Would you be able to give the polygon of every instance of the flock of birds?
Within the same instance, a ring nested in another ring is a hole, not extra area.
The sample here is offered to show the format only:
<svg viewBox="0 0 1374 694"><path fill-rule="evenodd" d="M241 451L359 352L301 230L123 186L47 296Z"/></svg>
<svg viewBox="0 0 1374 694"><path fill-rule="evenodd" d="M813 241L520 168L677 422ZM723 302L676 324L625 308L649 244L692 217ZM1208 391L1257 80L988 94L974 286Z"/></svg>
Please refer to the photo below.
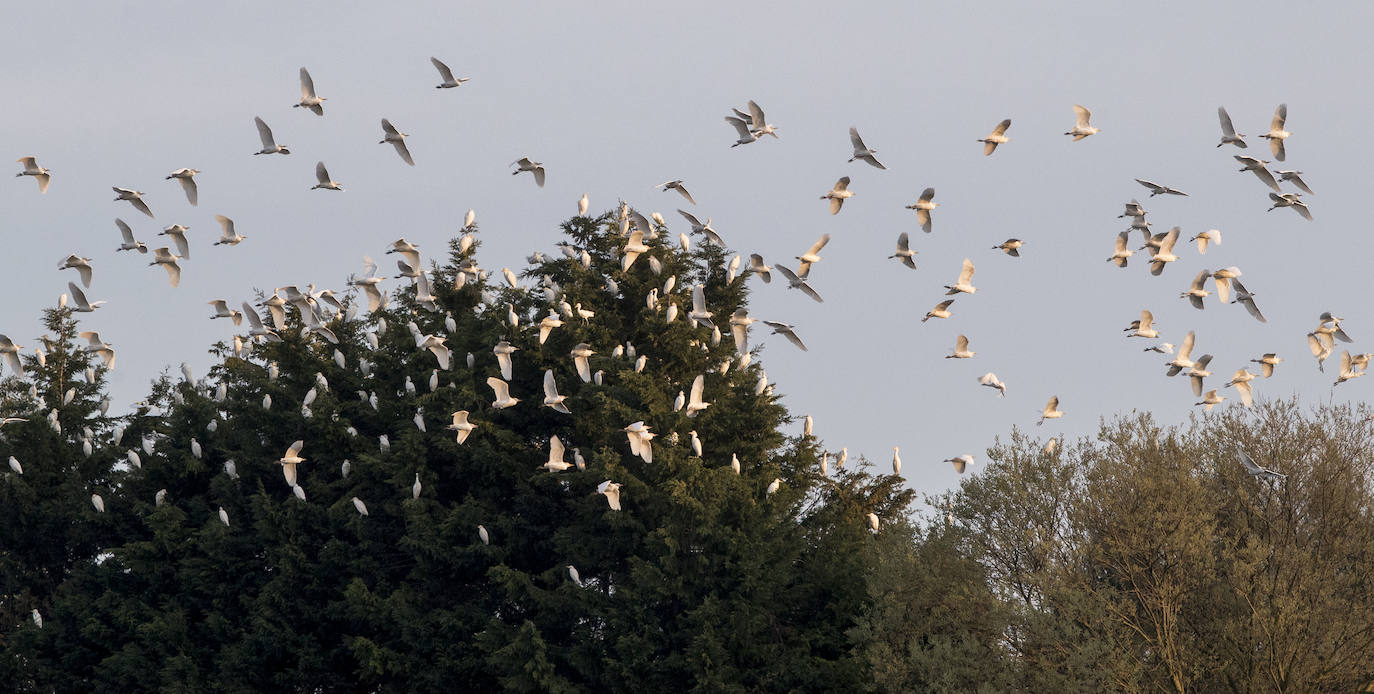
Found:
<svg viewBox="0 0 1374 694"><path fill-rule="evenodd" d="M246 333L233 335L234 353L248 359L251 343L280 339L277 333L286 328L287 305L297 309L306 334L337 345L338 339L327 325L341 315L355 316L360 306L312 284L304 292L297 285L284 285L255 306L244 300L236 310L226 299L211 299L212 319L228 318L237 328L247 321ZM1160 276L1169 264L1178 260L1179 227L1153 234L1144 206L1132 199L1119 217L1131 219L1129 228L1118 233L1109 261L1124 269L1136 252L1147 251L1151 275ZM658 212L647 216L622 202L617 216L622 244L618 268L607 272L607 292L620 294L613 273L630 273L641 256L656 276L664 270L654 251L669 225ZM671 323L680 316L694 327L709 329L715 345L723 338L705 296L704 284L677 288L675 275L645 296L645 304ZM817 302L825 301L810 281L830 237L827 233L797 257L795 269L783 264L768 265L760 253L749 254L749 266L741 271L742 258L736 254L727 265L729 283L751 274L770 284L775 270L787 284ZM1215 388L1205 390L1212 355L1191 358L1197 336L1190 330L1177 346L1161 341L1145 349L1169 356L1166 374L1187 376L1199 405L1209 409L1227 399ZM1181 296L1200 309L1213 292L1222 303L1241 303L1257 321L1265 321L1252 293L1241 281L1238 267L1200 271ZM507 267L500 274L513 290L543 293L549 314L525 329L536 331L539 344L571 320L592 321L596 315L579 304L570 305L556 284L543 277L536 287L521 287L515 274ZM1236 160L1270 189L1271 210L1287 206L1310 221L1312 215L1301 195L1312 192L1297 170L1270 170L1268 161L1237 155ZM433 293L433 279L424 268L419 247L401 237L385 253L397 255L398 278L411 280L417 304L432 312L443 312ZM758 321L739 308L726 321L736 351L733 359L718 366L721 374L750 363L749 332L752 323L761 322L805 352L807 348L793 325L775 321ZM192 258L187 225L171 224L157 234L168 238L168 244L153 249L152 264L163 267L173 288L179 285L183 262ZM758 104L749 100L746 109L732 109L725 119L737 136L731 147L757 143L766 136L779 140L778 130ZM94 312L106 302L87 299L93 276L93 258L72 254L59 263L60 270L74 269L82 286L70 281L60 303L77 312ZM493 394L491 409L513 408L525 400L511 394L510 383L517 346L504 339L492 347L500 375L485 379ZM428 384L431 391L439 387L439 374L457 366L444 335L424 334L413 321L407 324L417 351L428 351L436 360ZM926 313L922 321L952 318L955 300L976 294L974 262L965 257L955 281L945 287L947 297ZM1325 312L1307 338L1320 369L1339 341L1350 342L1337 316ZM389 303L376 262L364 257L364 272L348 283L367 298L367 312L376 313ZM555 473L587 467L579 450L573 447L570 462L566 445L555 435L549 439L548 458L537 469ZM297 482L305 441L295 441L277 461L289 490L304 502L306 492ZM690 419L709 407L703 373L678 395L674 407ZM629 453L651 464L655 434L642 420L624 427ZM606 371L592 371L589 360L597 352L593 345L579 342L568 355L580 382L602 385ZM1280 105L1262 138L1268 140L1274 160L1285 161L1287 105ZM300 68L300 101L293 106L323 117L325 97L319 96L308 70ZM536 405L571 414L552 369L544 373L543 396L530 398ZM462 409L445 418L461 446L481 424L481 416ZM922 231L932 233L935 188L925 188L910 206ZM694 213L678 208L691 233L721 247L726 244L708 216L704 222ZM405 165L416 165L402 132L384 117L380 144L390 144ZM850 128L851 161L886 170L885 166L855 128ZM262 117L253 118L262 146L254 155L291 155ZM179 184L189 205L198 206L197 169L182 166L165 176ZM1363 376L1371 355L1344 352L1336 385ZM834 216L853 195L850 176L842 176L822 197ZM40 194L48 191L53 173L31 156L24 156L18 176L35 178ZM1065 134L1076 142L1102 132L1091 124L1091 111L1075 104L1075 123ZM986 157L1008 144L1011 119L1004 119L980 140ZM107 369L115 365L115 350L94 331L79 333L89 343L83 349L99 356ZM1241 367L1224 386L1235 388L1246 407L1253 401L1252 381L1261 376ZM115 220L122 241L115 252L133 251L146 255L150 249L124 220ZM1161 336L1148 309L1126 329L1128 336L1159 340ZM143 191L115 186L116 201L126 201L141 214L155 218ZM1247 147L1246 136L1236 132L1224 107L1218 110L1222 134L1219 146ZM19 355L24 348L0 334L0 350L14 376L25 376ZM523 156L512 164L513 174L530 173L537 186L543 187L547 171L542 163ZM245 240L229 217L215 214L222 235L213 245L236 246ZM454 283L461 287L472 278L486 279L488 275L469 255L460 265ZM609 350L614 359L631 359L636 372L645 370L648 358L626 343ZM902 231L891 257L916 270L910 235ZM608 478L597 487L611 510L622 509L621 485ZM456 77L444 62L430 58L442 80L437 89L457 88L469 79ZM315 190L344 191L321 160L317 164ZM1191 237L1200 255L1222 241L1219 230L1209 230ZM674 179L656 186L664 192L676 192L689 206L697 203L683 180ZM472 247L475 211L468 210L458 248L462 256ZM1135 179L1154 196L1187 196L1182 190L1142 179ZM975 358L967 335L959 334L948 359ZM563 244L566 261L590 267L593 260L586 250ZM1057 396L1050 396L1037 423L1064 417ZM1274 352L1254 359L1266 379L1282 359ZM1283 476L1259 466L1242 453L1242 461L1251 475L1280 480ZM1005 397L1008 386L990 371L977 380ZM1013 237L993 248L1018 259L1024 242ZM971 453L945 459L961 474L976 461ZM388 328L380 315L366 338L372 350L378 347L377 336ZM700 457L704 443L697 431L689 431L689 442L694 454ZM514 334L519 334L521 318L509 303L507 320ZM307 417L318 390L312 387L299 406ZM358 390L359 398L377 408L377 393ZM425 412L418 408L413 422L422 432L427 428ZM369 515L365 501L355 496L350 501L361 516ZM900 451L893 447L892 474L901 475ZM99 513L105 510L103 497L94 492L90 502ZM585 194L577 202L578 215L588 214L589 200ZM371 376L368 360L360 359L353 365L366 376ZM1130 237L1138 230L1145 245L1131 250ZM866 516L871 529L877 533L881 519L871 512ZM411 492L418 499L424 489L417 472ZM130 466L140 467L138 452L130 448L127 456ZM492 541L487 527L475 528L483 544ZM680 233L678 241L685 251L692 242L689 233ZM763 372L756 388L760 395L770 389ZM482 297L488 307L498 302L495 294L487 290ZM765 496L780 490L781 479L768 483ZM225 473L237 478L234 461L224 461ZM448 334L457 328L451 314L444 316ZM337 348L333 357L342 369L348 362ZM22 464L11 456L11 471L22 475ZM842 468L847 458L847 449L840 450L835 461ZM831 453L822 455L822 473L827 475ZM226 527L231 519L222 506L217 515ZM265 364L270 379L278 377L276 364ZM47 418L49 426L59 427L54 407ZM465 358L467 369L476 368L476 357L470 353ZM213 393L218 402L226 397L223 383ZM154 451L152 438L142 441L147 455ZM568 576L580 585L579 573L569 565ZM1281 183L1293 184L1300 192L1282 192ZM732 454L732 469L741 474L741 462ZM805 417L804 435L811 436L812 420ZM124 429L114 429L114 444L118 447ZM166 502L166 489L154 498L157 506ZM384 434L377 443L384 452L390 446ZM406 377L406 392L413 396L416 386ZM193 455L203 455L199 443L192 439ZM679 296L691 306L684 312L678 306ZM317 375L319 389L329 388L322 375ZM535 252L530 262L544 262L543 254ZM340 473L347 477L350 463L344 460ZM272 408L271 396L264 397L262 408ZM91 445L89 433L82 442L89 454ZM29 421L23 418L6 418L5 423ZM1045 450L1053 450L1057 440L1051 438ZM673 432L668 441L678 444L678 434ZM41 364L45 352L34 349ZM188 382L190 371L182 365Z"/></svg>

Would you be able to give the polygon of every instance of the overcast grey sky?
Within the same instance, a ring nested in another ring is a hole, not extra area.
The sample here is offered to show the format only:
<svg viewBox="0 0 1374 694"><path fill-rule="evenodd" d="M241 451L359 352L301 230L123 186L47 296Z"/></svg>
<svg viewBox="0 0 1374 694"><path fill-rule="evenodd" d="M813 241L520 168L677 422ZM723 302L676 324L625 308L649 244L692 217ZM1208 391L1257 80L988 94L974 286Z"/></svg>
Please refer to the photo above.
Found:
<svg viewBox="0 0 1374 694"><path fill-rule="evenodd" d="M641 210L661 210L678 232L680 198L652 186L682 177L733 251L788 262L825 232L834 236L811 277L825 304L753 278L752 316L794 323L810 353L768 337L762 360L793 413L811 413L828 448L866 454L885 469L892 445L902 446L905 476L918 491L940 491L958 480L943 458L983 449L1014 426L1029 427L1054 393L1066 415L1035 434L1092 435L1100 418L1139 407L1178 422L1196 408L1186 380L1164 378L1163 360L1120 332L1144 307L1153 310L1168 342L1197 330L1197 354L1214 353L1209 389L1265 351L1286 358L1274 378L1256 382L1257 396L1364 400L1374 378L1331 389L1339 357L1319 374L1304 339L1324 309L1343 315L1357 351L1374 344L1374 316L1368 302L1366 189L1363 134L1374 5L1365 4L1056 2L1052 14L1040 3L409 3L134 3L21 3L10 9L0 135L11 158L33 154L54 173L47 196L26 178L0 186L10 279L0 330L32 349L40 315L77 275L54 268L70 252L95 258L90 298L110 303L82 322L119 348L111 383L118 403L139 399L160 370L187 360L199 375L209 366L208 345L232 334L226 321L210 322L208 299L248 300L252 288L310 283L343 290L346 276L400 235L437 254L474 207L483 232L482 266L519 268L532 250L554 251L558 226L585 191L597 213L623 198ZM1311 223L1287 209L1266 213L1268 190L1221 148L1215 109L1224 104L1257 157L1269 155L1260 134L1280 101L1289 104L1288 162L1314 189ZM1124 271L1108 263L1123 201L1144 201L1156 229L1223 230L1223 244L1202 256L1180 241L1180 262L1151 278L1140 256ZM1179 295L1199 269L1239 265L1270 323L1259 325L1237 305L1192 309ZM116 215L153 247L163 225L189 224L193 251L177 290L145 256L117 253ZM737 149L722 116L753 98L782 136ZM977 295L957 298L953 319L920 324L967 256L977 265ZM308 66L327 105L324 119L294 108L298 67ZM411 134L412 169L379 141L381 116ZM921 234L909 205L927 185L937 190L934 233ZM890 170L849 163L849 126L856 126ZM1074 144L1066 136L1075 102L1092 109L1100 134ZM182 166L200 169L200 206L191 208L167 173ZM266 119L291 157L259 157L253 116ZM852 176L854 197L833 218L819 197L842 175ZM232 217L248 240L235 248L214 248L216 213ZM548 187L509 174L509 163L525 154L547 165ZM112 199L111 185L145 190L155 221ZM437 90L432 54L473 80L459 89ZM1011 142L986 158L976 140L1009 116ZM887 259L901 230L912 232L918 271ZM315 161L322 159L348 192L311 191ZM1147 199L1135 176L1182 188L1192 197ZM944 360L958 333L969 335L975 359ZM974 380L990 370L1010 386L1005 400ZM1027 242L1019 260L989 249L1010 236Z"/></svg>

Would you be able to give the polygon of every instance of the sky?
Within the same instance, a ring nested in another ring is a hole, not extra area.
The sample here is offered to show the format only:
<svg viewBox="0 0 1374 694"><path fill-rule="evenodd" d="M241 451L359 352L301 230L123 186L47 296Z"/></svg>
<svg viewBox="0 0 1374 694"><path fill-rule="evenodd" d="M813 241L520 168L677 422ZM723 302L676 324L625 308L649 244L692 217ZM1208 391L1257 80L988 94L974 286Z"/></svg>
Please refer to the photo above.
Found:
<svg viewBox="0 0 1374 694"><path fill-rule="evenodd" d="M795 324L808 353L754 326L770 380L794 415L811 414L824 444L885 466L900 445L905 477L917 492L938 493L959 482L946 457L983 451L1015 426L1041 436L1092 436L1103 418L1142 409L1171 424L1201 412L1185 378L1165 378L1162 358L1121 331L1148 308L1169 343L1197 331L1195 355L1214 354L1209 390L1267 351L1285 358L1273 378L1254 382L1259 400L1301 396L1306 403L1364 401L1374 378L1332 388L1340 352L1320 374L1304 338L1324 310L1343 317L1355 352L1374 346L1374 309L1367 300L1367 175L1358 136L1374 95L1361 85L1374 54L1365 32L1374 20L1369 4L1063 2L1051 14L1035 3L531 3L168 3L25 3L11 8L0 139L12 159L31 154L54 173L46 196L28 177L0 185L11 297L0 306L0 331L31 349L41 331L40 309L52 305L77 273L55 269L69 253L92 257L96 275L87 297L109 303L82 321L118 349L110 384L117 407L141 398L156 375L185 361L200 375L212 364L207 348L233 334L227 321L208 321L210 299L252 300L254 290L292 284L345 289L346 278L403 236L438 258L471 207L481 228L483 268L520 267L535 249L551 254L582 193L596 214L624 199L639 210L664 212L672 233L689 230L673 210L685 201L653 186L682 178L733 252L788 264L824 233L832 237L810 279L825 303L752 277L751 316ZM1261 134L1279 102L1289 106L1286 168L1304 171L1314 221L1269 208L1268 189L1231 159L1236 153L1270 158ZM1125 270L1108 264L1124 201L1144 202L1157 231L1180 225L1179 261L1152 278L1140 253ZM154 248L164 225L187 224L192 248L176 290L148 257L118 252L117 216ZM1209 297L1202 312L1178 297L1199 270L1238 266L1269 323ZM738 148L724 116L753 99L781 136ZM955 279L964 257L975 262L977 294L958 296L951 320L919 321ZM327 101L323 119L295 108L302 65ZM1218 148L1217 106L1225 106L1252 146ZM908 205L928 186L936 189L933 233L922 234ZM408 133L413 169L380 141L383 116ZM261 158L253 117L261 116L294 154ZM199 168L200 206L192 208L168 173L182 167ZM889 169L847 162L854 125ZM248 240L236 247L214 247L216 213L230 216ZM1091 108L1099 135L1071 143L1074 103ZM511 173L510 163L524 155L546 164L547 187ZM986 158L976 140L1009 117L1011 141ZM156 221L113 199L112 185L142 190ZM438 90L431 55L472 80L458 89ZM854 195L834 217L821 197L843 175ZM911 234L918 270L888 259L903 231ZM313 191L315 161L323 161L347 192ZM1221 229L1224 242L1201 256L1186 239L1206 229ZM1036 428L1039 412L1051 395L1059 396L1064 418ZM1150 199L1137 176L1191 193ZM946 360L957 334L968 335L974 359ZM976 383L989 370L1009 385L1005 399ZM1020 259L990 249L1011 236L1026 242Z"/></svg>

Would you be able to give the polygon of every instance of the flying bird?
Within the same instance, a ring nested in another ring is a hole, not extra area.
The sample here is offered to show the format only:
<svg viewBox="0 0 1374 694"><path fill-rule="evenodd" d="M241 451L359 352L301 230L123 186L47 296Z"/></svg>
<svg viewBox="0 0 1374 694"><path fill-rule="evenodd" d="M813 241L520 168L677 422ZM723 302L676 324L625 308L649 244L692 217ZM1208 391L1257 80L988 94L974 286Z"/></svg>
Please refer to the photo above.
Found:
<svg viewBox="0 0 1374 694"><path fill-rule="evenodd" d="M1273 480L1286 480L1287 476L1265 467L1259 465L1243 450L1238 450L1238 456L1246 471L1250 475L1260 479Z"/></svg>
<svg viewBox="0 0 1374 694"><path fill-rule="evenodd" d="M1059 408L1059 400L1057 396L1052 396L1043 409L1040 420L1037 423L1037 425L1042 425L1046 419L1054 419L1063 417L1063 413Z"/></svg>
<svg viewBox="0 0 1374 694"><path fill-rule="evenodd" d="M916 210L918 222L924 232L930 233L932 224L930 212L940 205L932 201L935 193L933 187L924 189L917 201L905 208Z"/></svg>
<svg viewBox="0 0 1374 694"><path fill-rule="evenodd" d="M1303 172L1294 170L1279 170L1274 172L1279 176L1279 180L1283 182L1290 182L1307 194L1314 194L1310 188L1300 177Z"/></svg>
<svg viewBox="0 0 1374 694"><path fill-rule="evenodd" d="M41 194L45 194L50 184L50 171L36 163L36 158L32 156L18 158L17 162L23 164L23 170L15 177L30 176L34 177L37 182Z"/></svg>
<svg viewBox="0 0 1374 694"><path fill-rule="evenodd" d="M1301 216L1309 221L1312 221L1312 216L1307 206L1300 198L1300 194L1296 193L1291 193L1280 195L1270 192L1269 197L1275 203L1268 211L1282 207L1290 207Z"/></svg>
<svg viewBox="0 0 1374 694"><path fill-rule="evenodd" d="M946 295L954 295L958 293L974 293L978 290L971 283L974 272L974 264L966 257L963 261L961 271L955 284L943 286L947 289Z"/></svg>
<svg viewBox="0 0 1374 694"><path fill-rule="evenodd" d="M435 87L439 89L450 88L455 88L470 80L470 78L456 78L451 70L446 64L434 57L430 57L431 62L439 73L443 82Z"/></svg>
<svg viewBox="0 0 1374 694"><path fill-rule="evenodd" d="M1113 255L1106 260L1112 262L1122 268L1127 267L1129 257L1135 252L1127 247L1130 231L1121 231L1117 236L1115 243L1115 249Z"/></svg>
<svg viewBox="0 0 1374 694"><path fill-rule="evenodd" d="M452 413L452 423L445 427L448 430L456 431L456 442L461 446L476 427L476 425L468 421L469 413L466 409Z"/></svg>
<svg viewBox="0 0 1374 694"><path fill-rule="evenodd" d="M546 172L542 163L533 161L527 157L523 157L510 164L518 167L516 171L512 172L512 175L517 175L522 172L531 172L538 187L544 187Z"/></svg>
<svg viewBox="0 0 1374 694"><path fill-rule="evenodd" d="M391 124L388 119L383 118L381 121L382 128L384 132L384 139L378 144L392 144L397 153L404 162L414 167L414 161L405 143L404 138L408 137L408 133L401 132Z"/></svg>
<svg viewBox="0 0 1374 694"><path fill-rule="evenodd" d="M201 171L188 168L181 168L167 175L164 180L177 179L183 189L189 203L193 206L198 206L198 187L193 177Z"/></svg>
<svg viewBox="0 0 1374 694"><path fill-rule="evenodd" d="M486 382L493 389L495 399L491 405L497 409L503 409L514 406L520 400L510 396L508 383L500 379L493 377L489 377Z"/></svg>
<svg viewBox="0 0 1374 694"><path fill-rule="evenodd" d="M1216 147L1220 147L1226 144L1232 144L1240 148L1247 148L1248 146L1244 139L1245 135L1235 132L1232 122L1227 112L1224 107L1218 107L1218 115L1222 132L1222 136L1220 141Z"/></svg>
<svg viewBox="0 0 1374 694"><path fill-rule="evenodd" d="M299 69L301 98L299 102L292 107L305 108L319 116L323 116L323 111L322 102L327 99L317 96L313 80L305 67Z"/></svg>
<svg viewBox="0 0 1374 694"><path fill-rule="evenodd" d="M212 245L237 245L247 238L241 235L236 232L233 220L223 215L216 214L213 218L220 224L222 232L220 239Z"/></svg>
<svg viewBox="0 0 1374 694"><path fill-rule="evenodd" d="M337 191L342 191L344 190L338 182L333 181L323 162L319 160L315 169L315 173L317 180L317 184L310 189L325 189Z"/></svg>
<svg viewBox="0 0 1374 694"><path fill-rule="evenodd" d="M925 315L922 320L923 323L932 318L948 318L953 314L949 310L950 304L951 306L955 299L950 299L941 302L928 312Z"/></svg>
<svg viewBox="0 0 1374 694"><path fill-rule="evenodd" d="M861 160L877 168L885 170L887 167L877 160L876 156L877 150L867 147L854 126L849 129L849 135L853 150L853 156L847 161L852 163L856 160Z"/></svg>
<svg viewBox="0 0 1374 694"><path fill-rule="evenodd" d="M124 200L129 201L133 207L151 218L154 216L148 206L140 197L144 194L140 191L117 187L112 187L117 196L114 201Z"/></svg>
<svg viewBox="0 0 1374 694"><path fill-rule="evenodd" d="M969 340L964 334L957 335L954 351L944 358L964 359L973 357L977 353L968 349Z"/></svg>
<svg viewBox="0 0 1374 694"><path fill-rule="evenodd" d="M1204 308L1203 299L1212 293L1204 288L1205 281L1212 276L1211 272L1205 269L1200 271L1192 282L1187 290L1180 295L1181 298L1187 298L1194 307L1200 310ZM1221 292L1219 283L1219 285L1219 295Z"/></svg>
<svg viewBox="0 0 1374 694"><path fill-rule="evenodd" d="M278 154L289 155L290 151L286 146L277 144L274 139L272 131L266 123L259 117L255 116L254 120L259 134L262 145L262 149L254 153L255 155L270 154Z"/></svg>
<svg viewBox="0 0 1374 694"><path fill-rule="evenodd" d="M1286 124L1287 110L1286 104L1280 104L1275 111L1269 131L1258 136L1269 140L1270 147L1274 157L1280 162L1285 161L1285 140L1292 134L1284 129Z"/></svg>
<svg viewBox="0 0 1374 694"><path fill-rule="evenodd" d="M1007 389L1006 385L998 379L996 375L992 372L987 372L977 380L981 385L996 389L999 393L999 397L1004 397Z"/></svg>
<svg viewBox="0 0 1374 694"><path fill-rule="evenodd" d="M808 351L807 348L800 338L795 333L794 326L786 323L766 320L762 322L772 328L772 334L781 335L803 351Z"/></svg>
<svg viewBox="0 0 1374 694"><path fill-rule="evenodd" d="M148 250L146 244L135 239L133 232L129 225L116 217L115 222L121 233L122 242L115 252L132 250L136 250L145 255Z"/></svg>
<svg viewBox="0 0 1374 694"><path fill-rule="evenodd" d="M1259 359L1251 359L1250 361L1261 365L1262 374L1266 378L1272 377L1275 367L1283 360L1275 353L1266 353Z"/></svg>
<svg viewBox="0 0 1374 694"><path fill-rule="evenodd" d="M1200 233L1188 240L1196 242L1198 250L1200 254L1205 254L1207 250L1209 243L1221 245L1221 232L1215 229L1211 229Z"/></svg>
<svg viewBox="0 0 1374 694"><path fill-rule="evenodd" d="M850 176L844 176L839 179L831 190L824 195L820 196L823 199L830 199L830 213L833 215L838 214L845 200L853 196L853 192L848 190L850 180Z"/></svg>
<svg viewBox="0 0 1374 694"><path fill-rule="evenodd" d="M771 272L773 268L765 264L761 255L757 254L750 254L750 271L758 275L766 283L771 283Z"/></svg>
<svg viewBox="0 0 1374 694"><path fill-rule="evenodd" d="M93 269L90 264L91 258L82 257L72 254L63 260L58 267L59 270L68 269L73 269L77 270L83 285L89 289L92 278Z"/></svg>
<svg viewBox="0 0 1374 694"><path fill-rule="evenodd" d="M1003 119L993 130L989 135L984 138L976 140L985 144L984 150L985 156L990 156L996 149L999 144L1004 144L1010 140L1004 135L1011 124L1011 119Z"/></svg>
<svg viewBox="0 0 1374 694"><path fill-rule="evenodd" d="M1015 238L1011 238L996 246L991 248L995 250L1001 250L1006 254L1013 257L1020 257L1019 249L1024 245L1023 241Z"/></svg>
<svg viewBox="0 0 1374 694"><path fill-rule="evenodd" d="M804 293L819 303L824 301L821 297L808 283L805 278L801 277L788 268L782 265L778 265L774 268L781 273L788 282L790 288L800 289Z"/></svg>
<svg viewBox="0 0 1374 694"><path fill-rule="evenodd" d="M1090 125L1091 113L1088 109L1080 105L1074 105L1074 110L1076 118L1075 126L1069 131L1063 134L1072 136L1075 142L1100 132L1099 129Z"/></svg>
<svg viewBox="0 0 1374 694"><path fill-rule="evenodd" d="M964 474L968 465L974 464L975 460L973 455L969 454L964 454L950 459L947 459L942 462L950 462L958 474Z"/></svg>
<svg viewBox="0 0 1374 694"><path fill-rule="evenodd" d="M597 492L605 496L610 509L617 511L622 510L621 505L620 492L622 485L609 480L605 480L597 486Z"/></svg>
<svg viewBox="0 0 1374 694"><path fill-rule="evenodd" d="M711 403L703 401L704 379L704 375L697 375L694 380L690 390L689 398L685 410L686 416L690 418L694 417L700 412L708 408Z"/></svg>
<svg viewBox="0 0 1374 694"><path fill-rule="evenodd" d="M1279 185L1272 172L1267 169L1268 162L1254 157L1239 155L1233 155L1234 159L1242 164L1243 168L1238 171L1250 171L1254 173L1259 180L1277 192L1281 191Z"/></svg>
<svg viewBox="0 0 1374 694"><path fill-rule="evenodd" d="M1255 294L1248 291L1238 279L1232 279L1231 281L1236 291L1236 298L1230 303L1241 303L1252 316L1262 323L1267 323L1267 319L1261 313L1254 301Z"/></svg>
<svg viewBox="0 0 1374 694"><path fill-rule="evenodd" d="M543 404L548 407L564 414L572 414L565 403L567 396L563 396L558 393L554 374L551 369L545 371L543 381L544 395Z"/></svg>
<svg viewBox="0 0 1374 694"><path fill-rule="evenodd" d="M695 200L683 184L683 180L678 179L665 182L655 187L666 192L670 190L675 190L691 204L696 205Z"/></svg>
<svg viewBox="0 0 1374 694"><path fill-rule="evenodd" d="M1151 190L1150 197L1163 194L1167 194L1181 196L1188 196L1188 194L1180 190L1164 185L1159 184L1143 179L1136 178L1135 181L1145 187Z"/></svg>
<svg viewBox="0 0 1374 694"><path fill-rule="evenodd" d="M900 262L913 270L917 269L914 258L917 252L910 249L909 240L909 234L906 232L902 232L898 235L896 252L892 255L888 256L889 259L896 258L900 258Z"/></svg>
<svg viewBox="0 0 1374 694"><path fill-rule="evenodd" d="M148 265L162 265L167 272L171 286L175 289L179 284L181 269L177 261L179 257L171 254L169 247L161 247L154 250L154 260Z"/></svg>
<svg viewBox="0 0 1374 694"><path fill-rule="evenodd" d="M297 465L306 461L306 458L300 456L299 454L303 447L303 440L297 440L289 446L285 453L277 462L282 466L282 470L285 480L290 487L297 487Z"/></svg>

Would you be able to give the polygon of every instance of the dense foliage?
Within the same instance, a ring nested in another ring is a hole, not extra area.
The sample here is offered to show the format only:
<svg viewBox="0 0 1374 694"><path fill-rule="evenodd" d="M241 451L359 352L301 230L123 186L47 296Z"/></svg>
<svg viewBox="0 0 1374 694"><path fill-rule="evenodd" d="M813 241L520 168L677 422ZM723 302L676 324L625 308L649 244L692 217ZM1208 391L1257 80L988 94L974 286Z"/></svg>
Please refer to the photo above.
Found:
<svg viewBox="0 0 1374 694"><path fill-rule="evenodd" d="M289 304L280 340L216 346L217 364L205 378L160 379L135 413L113 418L102 410L104 365L80 345L70 310L48 311L44 358L26 356L27 376L4 380L0 415L28 419L0 429L0 457L16 456L24 472L0 468L0 677L15 691L170 691L852 692L1350 691L1374 675L1374 516L1369 425L1353 411L1328 407L1307 414L1291 403L1218 411L1183 428L1162 428L1143 414L1104 426L1096 439L1049 450L1016 432L927 517L914 516L901 478L838 462L814 436L786 434L794 419L764 381L757 351L739 358L726 321L747 303L747 291L718 246L647 238L651 250L623 271L621 221L611 215L565 222L566 254L532 258L519 288L479 270L473 238L457 239L427 278L434 298L407 286L376 312L359 296L325 317L335 345ZM515 347L509 391L520 403L497 410L487 379L503 375L492 347L504 339ZM623 428L641 420L654 432L652 463L632 453ZM558 473L544 469L554 435L584 464ZM686 318L699 283L723 336ZM691 417L674 402L700 375L709 407ZM1237 461L1241 448L1288 480L1255 480ZM304 441L295 488L277 461L295 440ZM552 371L571 415L543 405L545 370ZM477 427L461 445L444 426L462 409ZM580 378L570 353L579 342L591 345L591 383ZM441 335L453 357L447 370L416 338ZM605 479L621 484L619 512L596 489ZM539 324L552 309L562 321L541 340Z"/></svg>

